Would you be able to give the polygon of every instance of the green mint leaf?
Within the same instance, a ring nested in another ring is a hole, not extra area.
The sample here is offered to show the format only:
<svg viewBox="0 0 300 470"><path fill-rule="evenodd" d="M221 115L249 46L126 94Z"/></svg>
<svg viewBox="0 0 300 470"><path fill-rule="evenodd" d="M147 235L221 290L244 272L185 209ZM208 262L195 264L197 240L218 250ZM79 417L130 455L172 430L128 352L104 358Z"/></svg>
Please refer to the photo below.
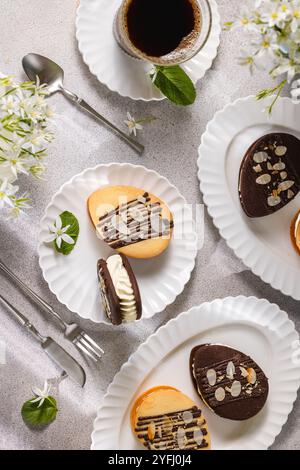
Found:
<svg viewBox="0 0 300 470"><path fill-rule="evenodd" d="M175 104L185 106L193 104L196 98L196 90L194 85L190 78L180 66L177 65L168 67L156 66L155 78L154 83L157 88L171 101Z"/></svg>
<svg viewBox="0 0 300 470"><path fill-rule="evenodd" d="M44 401L42 405L38 408L39 402L32 403L32 400L26 401L23 405L21 410L21 414L23 419L26 424L33 426L45 425L49 424L55 420L58 410L56 401L53 397L49 396Z"/></svg>
<svg viewBox="0 0 300 470"><path fill-rule="evenodd" d="M62 227L70 226L66 233L67 234L74 240L74 244L72 245L62 241L61 248L58 248L54 240L54 244L56 251L64 255L69 255L73 250L77 242L77 241L79 234L79 223L77 219L73 213L66 211L59 215L62 221Z"/></svg>

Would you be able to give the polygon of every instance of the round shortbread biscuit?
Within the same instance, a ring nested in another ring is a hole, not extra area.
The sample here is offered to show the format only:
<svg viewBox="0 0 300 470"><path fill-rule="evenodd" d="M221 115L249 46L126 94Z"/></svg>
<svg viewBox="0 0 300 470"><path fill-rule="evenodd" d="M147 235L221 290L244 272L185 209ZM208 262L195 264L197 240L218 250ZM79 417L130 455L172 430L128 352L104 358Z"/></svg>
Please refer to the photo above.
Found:
<svg viewBox="0 0 300 470"><path fill-rule="evenodd" d="M111 215L126 205L137 199L142 200L145 194L147 195L147 201L143 207L148 208L153 206L154 210L158 210L160 219L165 223L169 224L169 229L165 231L163 235L156 236L153 238L135 240L134 242L127 243L127 241L122 242L106 240L103 233L97 228L99 238L102 239L118 252L122 253L131 258L151 258L160 255L168 246L172 237L173 221L173 216L166 204L160 199L154 195L145 191L146 190L128 186L108 186L95 191L88 199L88 209L90 217L95 227L101 227L107 220L111 220ZM122 243L124 246L117 245ZM142 207L141 204L137 207ZM124 238L128 237L124 235Z"/></svg>
<svg viewBox="0 0 300 470"><path fill-rule="evenodd" d="M209 450L211 447L211 441L206 422L201 410L194 402L194 401L175 388L167 386L158 386L147 391L140 396L133 405L131 413L131 424L133 432L139 441L149 450Z"/></svg>

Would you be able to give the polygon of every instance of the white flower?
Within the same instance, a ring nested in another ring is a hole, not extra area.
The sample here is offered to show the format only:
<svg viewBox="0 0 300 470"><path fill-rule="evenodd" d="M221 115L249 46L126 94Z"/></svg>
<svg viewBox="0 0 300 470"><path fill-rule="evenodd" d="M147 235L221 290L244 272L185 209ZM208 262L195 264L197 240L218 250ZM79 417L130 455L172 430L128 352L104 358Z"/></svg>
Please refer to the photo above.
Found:
<svg viewBox="0 0 300 470"><path fill-rule="evenodd" d="M291 25L291 31L294 33L296 33L298 29L300 22L300 3L298 0L290 2L292 3L291 16L292 20Z"/></svg>
<svg viewBox="0 0 300 470"><path fill-rule="evenodd" d="M26 140L27 141L23 144L23 148L27 149L34 153L35 153L41 150L46 146L48 141L46 140L47 135L44 131L36 127L33 131Z"/></svg>
<svg viewBox="0 0 300 470"><path fill-rule="evenodd" d="M291 60L286 58L282 58L284 59L281 59L280 63L272 72L272 76L275 78L285 73L287 73L288 77L288 82L291 82L295 75L300 72L300 64L296 64Z"/></svg>
<svg viewBox="0 0 300 470"><path fill-rule="evenodd" d="M13 185L9 183L7 179L6 179L0 183L0 209L2 209L6 203L9 206L13 207L13 203L11 198L13 197L18 190L18 187Z"/></svg>
<svg viewBox="0 0 300 470"><path fill-rule="evenodd" d="M15 98L11 95L6 96L8 97L3 97L0 102L0 109L5 113L10 114L8 115L14 114L17 108L17 102Z"/></svg>
<svg viewBox="0 0 300 470"><path fill-rule="evenodd" d="M44 388L42 389L35 387L32 388L32 391L36 397L35 399L31 400L31 403L39 403L38 407L40 407L49 396L49 394L51 389L51 385L49 385L47 379L44 384Z"/></svg>
<svg viewBox="0 0 300 470"><path fill-rule="evenodd" d="M237 59L239 64L243 66L248 66L252 75L254 67L254 66L260 69L263 69L262 65L263 65L258 57L254 54L245 49L241 49L241 54Z"/></svg>
<svg viewBox="0 0 300 470"><path fill-rule="evenodd" d="M50 235L45 239L45 243L50 243L54 241L59 249L61 248L62 241L63 241L68 244L72 245L74 244L74 240L68 235L66 233L70 226L62 227L62 221L60 216L59 215L56 219L55 223L49 226Z"/></svg>
<svg viewBox="0 0 300 470"><path fill-rule="evenodd" d="M48 90L43 86L38 86L30 82L18 84L10 77L0 78L0 184L2 188L0 198L0 207L14 217L22 213L22 209L28 209L26 202L29 198L16 195L17 187L11 185L22 172L39 178L46 167L40 162L46 154L47 146L54 136L49 127L53 113L45 99Z"/></svg>
<svg viewBox="0 0 300 470"><path fill-rule="evenodd" d="M128 127L130 135L132 132L136 137L137 133L137 130L142 130L143 128L143 126L137 121L135 119L128 111L127 114L127 120L124 121Z"/></svg>
<svg viewBox="0 0 300 470"><path fill-rule="evenodd" d="M30 119L35 123L36 123L42 119L43 119L43 111L39 105L38 106L37 97L35 96L29 98L24 100L21 104L21 109L22 117L25 117Z"/></svg>
<svg viewBox="0 0 300 470"><path fill-rule="evenodd" d="M20 150L15 150L11 149L5 153L5 161L0 164L0 168L1 170L1 166L5 168L9 168L15 178L17 178L18 173L28 174L28 173L27 169L28 165L27 159L21 156L20 155Z"/></svg>

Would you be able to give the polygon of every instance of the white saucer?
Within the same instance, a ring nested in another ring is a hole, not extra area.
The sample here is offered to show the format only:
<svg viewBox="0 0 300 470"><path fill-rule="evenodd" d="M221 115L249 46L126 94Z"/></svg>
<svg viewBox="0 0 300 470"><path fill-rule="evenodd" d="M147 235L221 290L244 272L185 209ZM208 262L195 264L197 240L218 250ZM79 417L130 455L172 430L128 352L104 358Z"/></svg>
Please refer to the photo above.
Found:
<svg viewBox="0 0 300 470"><path fill-rule="evenodd" d="M211 436L213 450L263 450L271 446L285 423L296 399L300 381L299 354L299 336L285 312L281 311L277 305L252 297L239 296L235 298L231 297L198 306L170 321L147 339L122 367L109 387L95 421L92 436L92 450L137 450L142 448L131 432L130 419L131 407L138 396L148 389L161 385L173 386L189 396L202 408L207 421ZM203 404L195 390L190 376L189 363L189 356L193 347L204 343L219 343L228 345L252 357L265 372L269 380L269 395L264 409L255 417L246 421L232 421L218 417Z"/></svg>
<svg viewBox="0 0 300 470"><path fill-rule="evenodd" d="M153 85L147 73L153 68L149 63L132 58L121 50L115 40L113 33L113 23L115 15L122 0L81 0L77 13L76 26L76 34L80 52L82 53L84 62L89 66L91 72L97 76L98 80L113 91L117 92L122 96L134 99L147 101L164 99L163 95ZM221 27L217 4L215 0L209 0L212 12L212 27L210 35L203 49L193 58L185 63L183 67L195 83L204 76L211 66L216 55L220 40Z"/></svg>
<svg viewBox="0 0 300 470"><path fill-rule="evenodd" d="M102 307L96 269L98 259L106 258L114 252L105 243L98 239L89 217L87 209L87 200L90 194L101 187L112 185L127 185L141 188L158 196L167 204L173 215L174 221L173 237L167 250L160 256L146 260L130 260L139 285L143 308L142 318L149 318L166 308L183 290L193 270L197 253L197 237L192 216L192 211L181 194L168 180L157 173L142 166L112 163L99 165L86 170L65 183L52 199L41 222L38 251L40 265L45 279L51 291L57 296L58 300L80 316L98 323L109 323ZM78 242L70 255L64 256L57 253L52 245L43 242L49 233L49 226L59 214L66 210L72 212L78 219L80 227Z"/></svg>
<svg viewBox="0 0 300 470"><path fill-rule="evenodd" d="M247 217L243 211L239 200L238 189L239 170L242 159L250 145L263 135L274 132L284 132L292 134L300 139L300 105L294 104L290 98L280 98L276 104L270 116L263 110L273 98L256 102L255 97L251 96L227 105L223 110L217 113L212 121L208 125L206 131L202 136L198 161L200 186L208 211L221 235L239 258L257 275L264 281L285 294L292 296L295 300L300 300L300 258L293 246L290 237L290 226L293 218L300 207L300 193L292 201L279 211L266 217L251 219Z"/></svg>

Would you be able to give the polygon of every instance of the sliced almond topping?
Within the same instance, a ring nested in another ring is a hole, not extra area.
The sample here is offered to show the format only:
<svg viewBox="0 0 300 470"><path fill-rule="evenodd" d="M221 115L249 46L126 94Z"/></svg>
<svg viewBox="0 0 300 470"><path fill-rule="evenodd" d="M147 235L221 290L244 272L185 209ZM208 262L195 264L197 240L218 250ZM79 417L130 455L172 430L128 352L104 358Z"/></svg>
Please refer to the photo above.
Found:
<svg viewBox="0 0 300 470"><path fill-rule="evenodd" d="M220 402L224 400L225 398L225 390L221 387L219 387L215 392L215 396L216 400Z"/></svg>
<svg viewBox="0 0 300 470"><path fill-rule="evenodd" d="M241 374L243 377L247 377L248 376L248 372L247 369L241 366L240 367Z"/></svg>
<svg viewBox="0 0 300 470"><path fill-rule="evenodd" d="M278 156L283 156L285 155L287 151L287 147L283 146L278 146L275 150L275 154Z"/></svg>
<svg viewBox="0 0 300 470"><path fill-rule="evenodd" d="M262 172L262 168L261 165L257 164L259 165L254 166L253 168L256 173L258 173Z"/></svg>
<svg viewBox="0 0 300 470"><path fill-rule="evenodd" d="M284 170L286 167L285 163L281 162L279 162L273 165L273 169L279 171Z"/></svg>
<svg viewBox="0 0 300 470"><path fill-rule="evenodd" d="M256 383L257 379L256 371L252 368L249 368L248 370L248 374L247 381L250 383L248 384L252 384L252 385Z"/></svg>
<svg viewBox="0 0 300 470"><path fill-rule="evenodd" d="M209 369L207 372L207 379L210 386L214 386L216 383L217 379L217 375L215 370L213 369Z"/></svg>
<svg viewBox="0 0 300 470"><path fill-rule="evenodd" d="M238 397L241 393L242 390L241 383L240 381L234 381L231 388L231 392L232 397Z"/></svg>
<svg viewBox="0 0 300 470"><path fill-rule="evenodd" d="M192 423L194 418L193 419L193 414L189 411L184 411L182 415L182 418L185 424L189 424Z"/></svg>
<svg viewBox="0 0 300 470"><path fill-rule="evenodd" d="M281 182L278 187L279 190L282 191L286 191L292 187L295 183L295 182L291 180L286 180L288 181Z"/></svg>
<svg viewBox="0 0 300 470"><path fill-rule="evenodd" d="M230 361L227 366L226 370L226 374L229 379L232 380L233 380L235 372L235 367L233 362L231 361Z"/></svg>
<svg viewBox="0 0 300 470"><path fill-rule="evenodd" d="M147 434L150 441L151 441L155 438L156 428L154 421L153 421L149 424Z"/></svg>
<svg viewBox="0 0 300 470"><path fill-rule="evenodd" d="M288 175L286 171L282 171L280 174L281 179L284 180L286 179Z"/></svg>
<svg viewBox="0 0 300 470"><path fill-rule="evenodd" d="M254 154L253 159L257 164L262 163L268 160L268 154L265 152L258 152Z"/></svg>
<svg viewBox="0 0 300 470"><path fill-rule="evenodd" d="M272 207L276 206L281 203L281 198L278 196L273 196L273 195L268 198L268 204L271 208Z"/></svg>
<svg viewBox="0 0 300 470"><path fill-rule="evenodd" d="M271 179L271 176L268 174L264 174L260 176L256 179L256 183L261 185L265 185L270 183Z"/></svg>

